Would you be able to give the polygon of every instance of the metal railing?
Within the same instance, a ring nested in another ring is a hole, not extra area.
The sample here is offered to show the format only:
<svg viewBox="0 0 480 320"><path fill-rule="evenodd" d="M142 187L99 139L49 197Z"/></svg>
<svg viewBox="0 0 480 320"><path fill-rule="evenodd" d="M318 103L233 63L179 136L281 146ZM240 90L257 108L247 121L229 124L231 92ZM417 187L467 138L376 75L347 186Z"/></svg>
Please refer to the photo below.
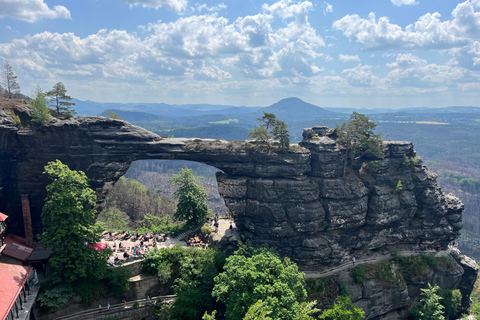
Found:
<svg viewBox="0 0 480 320"><path fill-rule="evenodd" d="M54 319L57 320L75 319L90 316L106 315L129 310L136 308L145 307L156 304L159 299L166 300L174 300L178 295L166 295L164 296L160 296L143 299L141 299L113 305L111 305L109 309L105 306L100 309L98 308L86 310L80 312L74 313L56 318Z"/></svg>

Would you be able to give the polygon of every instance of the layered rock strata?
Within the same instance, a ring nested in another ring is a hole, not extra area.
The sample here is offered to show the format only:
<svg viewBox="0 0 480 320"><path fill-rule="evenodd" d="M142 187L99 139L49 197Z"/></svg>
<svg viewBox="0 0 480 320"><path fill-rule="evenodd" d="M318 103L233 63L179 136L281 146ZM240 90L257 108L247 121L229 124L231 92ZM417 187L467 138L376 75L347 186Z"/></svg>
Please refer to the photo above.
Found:
<svg viewBox="0 0 480 320"><path fill-rule="evenodd" d="M10 228L18 232L23 231L20 196L26 193L30 198L34 234L41 231L41 210L46 193L44 188L49 182L42 170L49 161L59 159L72 169L84 171L91 180L91 185L97 192L99 206L112 185L127 171L132 161L146 159L178 159L202 162L223 170L217 176L219 190L235 220L241 239L249 239L255 243L267 243L275 247L283 255L290 257L306 269L333 266L356 255L391 246L407 248L430 248L439 246L445 249L449 243L459 237L462 221L463 204L455 196L443 194L436 181L436 175L428 171L419 159L415 161L415 152L411 142L383 142L385 159L358 159L343 177L344 152L336 147L334 131L325 127L316 127L303 130L303 140L288 153L261 152L253 145L206 139L176 139L164 138L124 121L100 117L78 117L63 121L54 120L45 125L28 124L20 128L0 112L0 211L10 215Z"/></svg>

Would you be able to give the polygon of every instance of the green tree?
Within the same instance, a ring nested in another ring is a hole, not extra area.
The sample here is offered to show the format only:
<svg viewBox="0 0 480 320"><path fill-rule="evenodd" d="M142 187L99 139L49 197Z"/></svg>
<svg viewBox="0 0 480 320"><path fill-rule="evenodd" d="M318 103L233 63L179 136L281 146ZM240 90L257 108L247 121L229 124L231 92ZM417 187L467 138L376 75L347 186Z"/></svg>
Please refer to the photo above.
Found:
<svg viewBox="0 0 480 320"><path fill-rule="evenodd" d="M75 105L75 103L70 102L73 98L67 95L66 94L67 90L65 88L64 83L58 82L53 86L52 90L48 91L46 95L50 102L54 112L58 115L64 116L68 118L72 117L76 112L70 106Z"/></svg>
<svg viewBox="0 0 480 320"><path fill-rule="evenodd" d="M103 278L107 266L106 261L107 250L97 251L86 244L94 245L100 240L100 230L95 224L95 213L93 209L96 198L95 193L89 186L88 180L84 172L71 170L58 159L45 165L45 172L52 181L47 187L47 196L42 213L42 221L44 229L40 239L44 243L54 249L54 253L49 261L48 270L53 273L53 282L70 284L74 282L80 283L91 281L95 282Z"/></svg>
<svg viewBox="0 0 480 320"><path fill-rule="evenodd" d="M17 77L14 73L12 66L9 62L8 60L7 60L4 67L2 71L2 79L3 89L5 93L6 96L10 99L16 94L20 93L20 87L18 82Z"/></svg>
<svg viewBox="0 0 480 320"><path fill-rule="evenodd" d="M97 217L97 222L104 223L107 229L120 230L125 230L129 227L130 218L123 212L119 209L115 207L110 208L102 211Z"/></svg>
<svg viewBox="0 0 480 320"><path fill-rule="evenodd" d="M103 112L108 116L106 117L119 120L126 120L122 118L118 115L118 114L113 111L108 110L108 111Z"/></svg>
<svg viewBox="0 0 480 320"><path fill-rule="evenodd" d="M352 164L353 160L358 159L364 156L383 159L384 157L382 143L381 134L374 134L374 130L377 125L364 115L353 111L348 123L343 123L340 127L337 123L336 130L337 137L336 142L338 147L345 150L345 156L343 164L343 177L346 173L346 168L348 163Z"/></svg>
<svg viewBox="0 0 480 320"><path fill-rule="evenodd" d="M298 272L298 266L288 258L282 259L266 248L252 249L247 245L235 252L235 254L227 258L223 273L219 274L215 279L215 285L212 294L217 300L226 304L226 318L230 320L239 320L246 314L250 306L260 300L264 302L267 310L271 311L271 319L294 319L300 302L306 298L306 291L303 285L304 274Z"/></svg>
<svg viewBox="0 0 480 320"><path fill-rule="evenodd" d="M268 316L272 313L269 309L268 311L268 306L262 300L258 300L258 301L249 307L247 312L244 317L243 320L272 320L272 318Z"/></svg>
<svg viewBox="0 0 480 320"><path fill-rule="evenodd" d="M272 129L272 134L275 139L279 141L281 148L282 151L288 151L290 146L290 132L289 132L287 124L283 121L279 120L276 120L274 125Z"/></svg>
<svg viewBox="0 0 480 320"><path fill-rule="evenodd" d="M421 289L421 294L423 297L420 302L420 306L417 310L417 314L414 315L415 319L424 320L444 320L444 307L441 303L442 298L439 296L438 292L440 289L438 285L432 287L429 283L429 287L425 289Z"/></svg>
<svg viewBox="0 0 480 320"><path fill-rule="evenodd" d="M177 209L175 213L175 218L179 220L186 221L188 225L195 225L202 221L204 221L208 214L208 209L206 201L207 195L205 188L195 183L198 179L193 173L191 169L183 168L176 176L169 179L172 188L179 188L173 193L178 199Z"/></svg>
<svg viewBox="0 0 480 320"><path fill-rule="evenodd" d="M340 296L337 297L337 301L332 309L328 309L322 312L322 313L318 318L318 320L359 320L364 319L364 311L358 308L351 302L350 297Z"/></svg>
<svg viewBox="0 0 480 320"><path fill-rule="evenodd" d="M267 144L267 146L269 142L273 137L266 128L266 127L262 125L258 126L254 125L254 129L248 133L249 137L256 140L258 142L262 144Z"/></svg>
<svg viewBox="0 0 480 320"><path fill-rule="evenodd" d="M50 118L49 111L47 104L47 101L41 89L37 89L36 93L36 97L30 102L32 121L34 122L43 123L41 124L48 122Z"/></svg>
<svg viewBox="0 0 480 320"><path fill-rule="evenodd" d="M275 114L271 113L263 112L264 115L261 117L257 119L257 121L262 122L262 126L264 126L267 130L268 131L274 127L277 120Z"/></svg>

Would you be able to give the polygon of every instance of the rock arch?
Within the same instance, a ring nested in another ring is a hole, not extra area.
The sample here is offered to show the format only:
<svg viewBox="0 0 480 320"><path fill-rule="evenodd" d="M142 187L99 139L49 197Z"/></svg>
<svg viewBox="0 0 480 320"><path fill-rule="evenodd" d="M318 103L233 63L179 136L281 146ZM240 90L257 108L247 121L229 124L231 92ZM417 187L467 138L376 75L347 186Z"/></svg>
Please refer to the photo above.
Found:
<svg viewBox="0 0 480 320"><path fill-rule="evenodd" d="M351 254L391 245L422 246L440 245L444 247L459 236L463 206L457 198L443 193L436 182L436 177L420 163L412 167L404 166L404 157L416 156L411 142L384 142L385 159L378 161L379 169L363 176L353 169L344 179L341 175L342 152L335 147L334 131L322 126L304 130L302 142L289 153L281 154L258 152L240 143L203 139L164 138L124 121L100 117L76 117L21 131L5 118L0 120L0 210L12 216L13 227L21 230L20 194L29 194L34 227L40 227L40 214L48 179L41 173L48 161L59 159L73 169L84 171L91 180L100 203L115 181L125 174L132 161L147 159L178 159L205 163L223 171L217 178L220 193L235 219L241 235L259 243L269 243L304 266L333 265ZM403 190L396 192L393 187L401 179Z"/></svg>

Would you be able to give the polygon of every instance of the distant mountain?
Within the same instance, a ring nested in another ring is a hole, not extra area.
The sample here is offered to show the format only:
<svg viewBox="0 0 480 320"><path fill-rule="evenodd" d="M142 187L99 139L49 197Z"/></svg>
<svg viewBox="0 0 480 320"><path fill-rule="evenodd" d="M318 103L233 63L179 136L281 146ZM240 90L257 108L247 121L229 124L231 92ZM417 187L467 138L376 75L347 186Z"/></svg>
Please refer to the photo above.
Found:
<svg viewBox="0 0 480 320"><path fill-rule="evenodd" d="M116 109L108 109L101 113L102 116L106 116L105 111L112 111L116 113L119 117L126 120L131 123L144 122L161 122L165 125L171 126L178 125L174 119L160 115L155 115L150 113L142 112L127 111Z"/></svg>
<svg viewBox="0 0 480 320"><path fill-rule="evenodd" d="M98 115L107 110L119 110L127 112L137 112L146 113L168 117L187 117L210 114L244 114L254 112L262 107L247 107L241 106L239 107L228 105L192 104L176 105L161 103L100 103L89 101L83 101L74 99L71 101L75 103L74 108L78 115Z"/></svg>
<svg viewBox="0 0 480 320"><path fill-rule="evenodd" d="M306 102L298 98L288 98L278 101L280 102L275 103L270 106L260 109L256 112L259 116L263 115L263 112L274 113L278 119L285 121L290 121L310 119L321 119L344 118L346 115L336 112L330 111L325 109Z"/></svg>

